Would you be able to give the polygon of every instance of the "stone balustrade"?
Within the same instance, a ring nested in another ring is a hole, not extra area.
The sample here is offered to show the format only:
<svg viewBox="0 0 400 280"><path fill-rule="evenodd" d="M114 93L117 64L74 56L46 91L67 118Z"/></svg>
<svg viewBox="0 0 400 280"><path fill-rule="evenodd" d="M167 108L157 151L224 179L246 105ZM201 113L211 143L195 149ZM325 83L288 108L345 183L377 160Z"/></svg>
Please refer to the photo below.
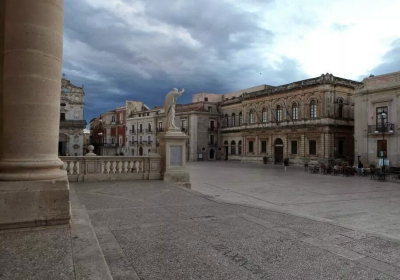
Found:
<svg viewBox="0 0 400 280"><path fill-rule="evenodd" d="M161 180L160 165L161 157L158 155L151 155L146 157L140 156L133 157L121 156L64 156L59 158L65 163L63 169L67 171L69 182L76 182L104 181L113 180Z"/></svg>

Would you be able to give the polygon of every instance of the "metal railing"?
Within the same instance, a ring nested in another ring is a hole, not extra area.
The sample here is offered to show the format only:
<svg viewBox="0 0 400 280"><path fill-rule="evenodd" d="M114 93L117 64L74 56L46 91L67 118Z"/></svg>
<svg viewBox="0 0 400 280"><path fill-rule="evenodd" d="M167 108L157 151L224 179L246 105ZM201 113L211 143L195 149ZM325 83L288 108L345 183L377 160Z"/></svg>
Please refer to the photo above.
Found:
<svg viewBox="0 0 400 280"><path fill-rule="evenodd" d="M383 124L373 125L369 125L368 128L368 133L375 133L379 134L386 133L394 133L394 124L392 123L385 123Z"/></svg>

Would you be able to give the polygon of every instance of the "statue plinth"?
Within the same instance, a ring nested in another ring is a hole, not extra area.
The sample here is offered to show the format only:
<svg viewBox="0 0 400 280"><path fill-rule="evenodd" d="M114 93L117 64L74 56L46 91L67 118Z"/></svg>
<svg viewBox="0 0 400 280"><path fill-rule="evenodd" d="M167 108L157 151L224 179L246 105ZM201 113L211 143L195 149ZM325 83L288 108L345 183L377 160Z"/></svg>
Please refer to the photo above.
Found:
<svg viewBox="0 0 400 280"><path fill-rule="evenodd" d="M181 132L179 128L169 128L168 131L160 135L159 139L160 139L161 168L162 176L163 180L167 182L173 183L189 188L191 188L189 172L186 169L186 147L187 139L189 138L186 134Z"/></svg>

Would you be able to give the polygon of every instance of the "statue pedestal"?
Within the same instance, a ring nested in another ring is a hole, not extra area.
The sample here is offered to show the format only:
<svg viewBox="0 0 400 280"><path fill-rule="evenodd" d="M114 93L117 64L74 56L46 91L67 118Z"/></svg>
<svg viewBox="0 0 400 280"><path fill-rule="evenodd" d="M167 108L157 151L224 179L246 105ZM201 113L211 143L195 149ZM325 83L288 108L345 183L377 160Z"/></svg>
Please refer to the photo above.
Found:
<svg viewBox="0 0 400 280"><path fill-rule="evenodd" d="M189 137L185 134L181 132L179 128L175 129L170 129L165 133L160 135L160 145L161 163L161 167L162 177L164 181L177 184L188 188L191 188L189 172L186 169L186 142Z"/></svg>

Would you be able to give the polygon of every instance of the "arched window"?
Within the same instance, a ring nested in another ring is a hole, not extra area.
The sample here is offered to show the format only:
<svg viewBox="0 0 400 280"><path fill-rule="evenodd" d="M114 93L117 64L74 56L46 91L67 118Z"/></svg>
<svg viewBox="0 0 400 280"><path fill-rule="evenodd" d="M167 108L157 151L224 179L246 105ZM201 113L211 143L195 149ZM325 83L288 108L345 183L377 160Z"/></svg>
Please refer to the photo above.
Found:
<svg viewBox="0 0 400 280"><path fill-rule="evenodd" d="M296 102L295 101L292 105L292 118L293 120L297 120L298 118L298 103Z"/></svg>
<svg viewBox="0 0 400 280"><path fill-rule="evenodd" d="M235 141L231 141L231 153L232 155L236 155L236 142Z"/></svg>
<svg viewBox="0 0 400 280"><path fill-rule="evenodd" d="M343 118L343 107L344 103L343 99L339 99L338 104L338 116L339 118Z"/></svg>
<svg viewBox="0 0 400 280"><path fill-rule="evenodd" d="M229 125L229 121L228 116L226 113L224 120L224 127L228 127Z"/></svg>
<svg viewBox="0 0 400 280"><path fill-rule="evenodd" d="M224 146L228 146L229 145L228 141L224 141Z"/></svg>
<svg viewBox="0 0 400 280"><path fill-rule="evenodd" d="M267 122L267 109L264 107L262 110L262 122L265 123Z"/></svg>
<svg viewBox="0 0 400 280"><path fill-rule="evenodd" d="M242 114L242 112L240 112L239 115L239 126L243 125L242 124L243 119Z"/></svg>
<svg viewBox="0 0 400 280"><path fill-rule="evenodd" d="M249 113L249 122L250 124L254 124L255 122L255 112L252 108Z"/></svg>
<svg viewBox="0 0 400 280"><path fill-rule="evenodd" d="M236 122L236 118L235 113L232 113L231 120L231 126L233 126L233 128L236 124L235 120Z"/></svg>
<svg viewBox="0 0 400 280"><path fill-rule="evenodd" d="M282 109L280 105L278 105L276 109L276 119L279 123L280 122L283 120L282 112Z"/></svg>
<svg viewBox="0 0 400 280"><path fill-rule="evenodd" d="M242 155L242 141L239 141L238 144L238 155Z"/></svg>
<svg viewBox="0 0 400 280"><path fill-rule="evenodd" d="M135 150L133 148L131 151L131 155L134 156L135 156Z"/></svg>
<svg viewBox="0 0 400 280"><path fill-rule="evenodd" d="M317 104L315 100L312 100L310 103L310 118L316 118L317 116Z"/></svg>

